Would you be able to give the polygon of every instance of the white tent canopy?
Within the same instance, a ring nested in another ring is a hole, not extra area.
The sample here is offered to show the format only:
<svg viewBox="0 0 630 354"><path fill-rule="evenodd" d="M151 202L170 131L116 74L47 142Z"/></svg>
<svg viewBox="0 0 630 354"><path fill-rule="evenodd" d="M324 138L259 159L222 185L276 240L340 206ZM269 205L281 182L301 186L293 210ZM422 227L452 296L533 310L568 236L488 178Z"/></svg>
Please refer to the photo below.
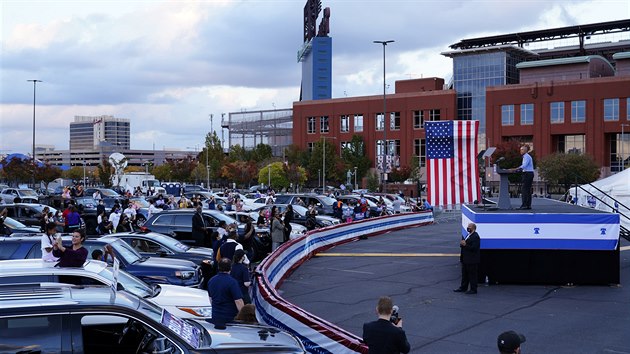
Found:
<svg viewBox="0 0 630 354"><path fill-rule="evenodd" d="M630 169L628 169L603 179L591 183L591 185L587 184L577 188L577 205L609 212L615 212L615 208L622 214L630 216L630 186ZM620 219L621 225L630 230L630 220L622 216ZM572 187L568 192L573 198L576 194L576 188ZM617 206L610 196L619 202ZM597 187L601 192L591 186Z"/></svg>

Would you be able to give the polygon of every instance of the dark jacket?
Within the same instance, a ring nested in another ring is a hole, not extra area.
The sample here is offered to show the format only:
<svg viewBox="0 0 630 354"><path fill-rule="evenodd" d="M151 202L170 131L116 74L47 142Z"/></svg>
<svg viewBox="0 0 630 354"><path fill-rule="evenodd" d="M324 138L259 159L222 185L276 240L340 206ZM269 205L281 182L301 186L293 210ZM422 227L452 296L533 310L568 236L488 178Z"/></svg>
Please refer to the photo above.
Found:
<svg viewBox="0 0 630 354"><path fill-rule="evenodd" d="M368 353L373 354L408 353L410 350L410 345L403 329L396 326L389 321L383 319L379 319L375 321L363 324L363 340L367 345L369 349Z"/></svg>
<svg viewBox="0 0 630 354"><path fill-rule="evenodd" d="M480 264L480 238L477 232L475 230L466 240L466 246L460 246L461 250L460 255L460 261L465 264Z"/></svg>
<svg viewBox="0 0 630 354"><path fill-rule="evenodd" d="M191 237L195 242L196 246L202 246L205 244L207 235L206 226L204 222L202 214L195 212L192 219L192 232Z"/></svg>

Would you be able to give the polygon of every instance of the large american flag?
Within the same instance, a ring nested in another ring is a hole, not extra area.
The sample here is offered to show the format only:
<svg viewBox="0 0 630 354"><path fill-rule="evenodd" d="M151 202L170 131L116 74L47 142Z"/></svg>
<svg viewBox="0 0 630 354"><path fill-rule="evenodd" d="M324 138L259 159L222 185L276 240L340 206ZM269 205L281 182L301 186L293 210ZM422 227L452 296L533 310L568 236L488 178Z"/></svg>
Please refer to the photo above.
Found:
<svg viewBox="0 0 630 354"><path fill-rule="evenodd" d="M472 202L478 199L480 194L479 185L479 174L477 160L477 134L479 121L430 121L425 123L427 156L428 163L427 168L428 200L431 205L441 206Z"/></svg>

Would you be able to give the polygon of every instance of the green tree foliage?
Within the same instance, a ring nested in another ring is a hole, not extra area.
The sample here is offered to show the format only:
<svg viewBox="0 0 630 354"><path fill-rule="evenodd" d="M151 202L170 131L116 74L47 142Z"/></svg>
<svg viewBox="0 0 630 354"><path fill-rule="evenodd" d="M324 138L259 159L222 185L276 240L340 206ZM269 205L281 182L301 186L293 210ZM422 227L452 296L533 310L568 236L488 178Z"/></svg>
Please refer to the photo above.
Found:
<svg viewBox="0 0 630 354"><path fill-rule="evenodd" d="M32 160L28 159L23 160L19 158L12 158L9 162L5 159L1 160L3 173L6 177L8 181L16 184L27 182L31 180L33 171Z"/></svg>
<svg viewBox="0 0 630 354"><path fill-rule="evenodd" d="M300 166L309 166L309 152L305 149L301 149L298 145L293 144L285 148L285 157L290 166L292 164Z"/></svg>
<svg viewBox="0 0 630 354"><path fill-rule="evenodd" d="M67 178L77 181L78 181L82 180L83 176L83 167L81 166L74 166L70 168L70 169L63 172L64 177Z"/></svg>
<svg viewBox="0 0 630 354"><path fill-rule="evenodd" d="M341 171L338 171L337 167L339 159L335 146L335 142L330 140L325 142L325 161L326 183L330 185L334 183L334 181L345 181L345 170ZM315 145L309 159L308 170L311 181L312 180L319 175L319 171L323 169L323 158L324 138L315 144Z"/></svg>
<svg viewBox="0 0 630 354"><path fill-rule="evenodd" d="M357 180L359 180L366 175L371 165L371 160L367 156L364 140L362 136L355 134L352 139L341 152L341 158L345 163L344 171L350 170L354 171L354 167L357 167Z"/></svg>
<svg viewBox="0 0 630 354"><path fill-rule="evenodd" d="M375 192L379 191L380 185L379 178L378 174L374 173L368 173L367 180L367 189L371 192Z"/></svg>
<svg viewBox="0 0 630 354"><path fill-rule="evenodd" d="M113 172L113 168L111 165L108 161L104 159L98 167L97 165L97 171L98 177L101 183L102 184L107 187L111 187L112 175L114 171Z"/></svg>
<svg viewBox="0 0 630 354"><path fill-rule="evenodd" d="M307 180L307 174L306 169L296 164L286 163L288 164L283 164L284 172L290 184L294 189L304 185Z"/></svg>
<svg viewBox="0 0 630 354"><path fill-rule="evenodd" d="M261 143L256 146L252 153L251 159L258 162L262 162L270 160L273 156L273 151L271 146L266 144Z"/></svg>
<svg viewBox="0 0 630 354"><path fill-rule="evenodd" d="M48 184L54 180L62 176L62 172L60 168L56 166L52 165L48 163L35 167L35 177L37 181L42 181L44 184L46 189L48 188Z"/></svg>
<svg viewBox="0 0 630 354"><path fill-rule="evenodd" d="M205 146L203 150L199 155L198 160L199 161L205 164L207 160L210 168L210 178L212 182L220 178L221 174L221 168L226 160L224 152L219 139L216 133L217 132L207 133L206 137Z"/></svg>
<svg viewBox="0 0 630 354"><path fill-rule="evenodd" d="M206 167L202 164L198 162L192 171L191 170L190 179L192 182L193 180L195 184L199 184L200 182L204 182L205 185L205 183L207 175Z"/></svg>
<svg viewBox="0 0 630 354"><path fill-rule="evenodd" d="M175 181L188 182L192 182L193 180L191 177L193 170L198 166L198 161L193 158L188 157L183 159L167 159L166 164L171 168L172 177Z"/></svg>
<svg viewBox="0 0 630 354"><path fill-rule="evenodd" d="M600 174L600 170L591 156L579 154L572 154L557 153L547 156L540 161L538 168L540 175L548 182L552 184L559 184L564 186L566 191L573 183L582 184L589 183L598 179Z"/></svg>
<svg viewBox="0 0 630 354"><path fill-rule="evenodd" d="M253 155L252 151L249 151L245 149L238 144L234 145L229 148L228 159L230 162L241 161L248 161L252 160L252 155Z"/></svg>
<svg viewBox="0 0 630 354"><path fill-rule="evenodd" d="M254 161L233 161L225 164L222 169L222 177L229 181L241 186L250 186L252 181L258 177L258 169Z"/></svg>
<svg viewBox="0 0 630 354"><path fill-rule="evenodd" d="M389 181L394 182L403 182L410 178L412 170L409 166L400 166L402 167L392 169L391 173L389 175Z"/></svg>
<svg viewBox="0 0 630 354"><path fill-rule="evenodd" d="M284 170L284 164L281 162L274 162L264 167L259 171L258 176L258 183L261 184L269 185L269 175L271 178L271 187L278 190L284 188L289 188L290 183Z"/></svg>
<svg viewBox="0 0 630 354"><path fill-rule="evenodd" d="M161 164L163 165L154 166L152 170L152 173L156 178L157 179L161 181L172 181L173 179L170 165L166 164Z"/></svg>

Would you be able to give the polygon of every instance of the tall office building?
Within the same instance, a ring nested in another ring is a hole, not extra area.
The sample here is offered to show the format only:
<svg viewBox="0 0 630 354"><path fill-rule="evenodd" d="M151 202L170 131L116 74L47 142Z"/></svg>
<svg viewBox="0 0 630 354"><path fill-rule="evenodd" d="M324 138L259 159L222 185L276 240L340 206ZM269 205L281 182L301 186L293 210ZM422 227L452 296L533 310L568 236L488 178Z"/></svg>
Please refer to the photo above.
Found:
<svg viewBox="0 0 630 354"><path fill-rule="evenodd" d="M104 115L102 116L75 116L75 121L70 123L70 144L69 142L70 151L79 150L97 150L105 146L115 146L121 149L130 149L130 120L123 118L116 118L112 116Z"/></svg>

